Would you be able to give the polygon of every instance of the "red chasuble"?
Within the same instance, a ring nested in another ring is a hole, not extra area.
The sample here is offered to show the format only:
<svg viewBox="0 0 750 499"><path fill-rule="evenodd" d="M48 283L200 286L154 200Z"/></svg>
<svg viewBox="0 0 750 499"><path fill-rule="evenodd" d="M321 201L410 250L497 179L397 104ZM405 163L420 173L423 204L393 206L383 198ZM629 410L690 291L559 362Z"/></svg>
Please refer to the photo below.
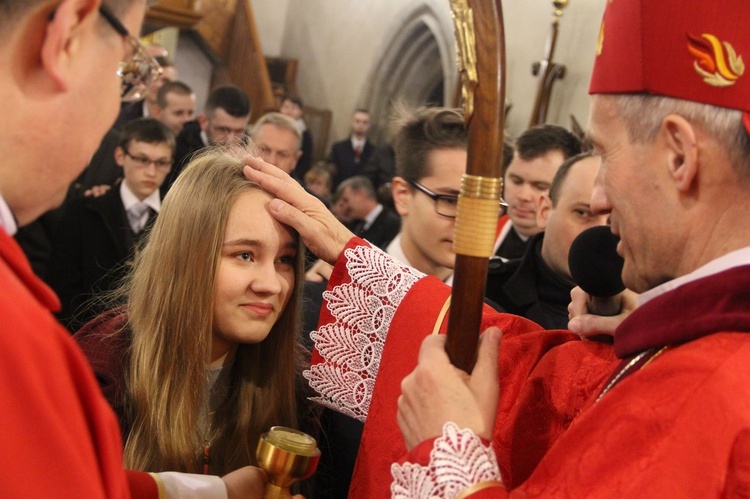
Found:
<svg viewBox="0 0 750 499"><path fill-rule="evenodd" d="M447 424L443 436L419 445L403 458L404 445L394 420L401 379L413 368L420 339L430 333L448 292L439 282L406 269L355 238L337 263L326 297L326 307L316 339L322 347L308 376L324 402L367 420L350 497L451 497L477 483L502 479L505 488L493 486L474 493L471 497L734 497L746 495L750 487L750 335L750 266L738 267L682 285L640 306L617 330L614 347L623 360L618 365L607 345L578 341L565 332L535 332L533 322L485 310L483 326L497 325L505 331L499 356L501 400L491 448L470 433ZM650 360L627 367L643 354ZM401 456L400 465L389 466Z"/></svg>
<svg viewBox="0 0 750 499"><path fill-rule="evenodd" d="M414 369L421 340L432 332L451 290L436 278L424 276L400 264L356 237L351 241L335 266L325 297L319 329L313 335L317 345L312 368L306 375L321 396L319 401L366 422L349 497L391 497L391 466L405 455L406 449L396 422L396 412L401 380ZM502 390L493 446L497 462L506 486L520 484L529 476L549 447L600 389L617 362L609 344L582 342L566 331L545 331L531 321L515 316L497 313L486 307L482 327L498 326L504 333L498 360ZM425 452L412 463L426 462L432 443L417 447ZM448 321L442 320L436 329L443 333Z"/></svg>
<svg viewBox="0 0 750 499"><path fill-rule="evenodd" d="M88 363L69 335L56 321L50 311L59 309L59 302L51 290L34 275L27 260L14 240L0 228L0 287L2 294L0 305L0 350L2 357L0 379L0 439L5 460L1 489L4 497L73 497L78 498L109 497L158 497L155 481L146 473L126 472L122 467L122 444L115 416L102 396Z"/></svg>

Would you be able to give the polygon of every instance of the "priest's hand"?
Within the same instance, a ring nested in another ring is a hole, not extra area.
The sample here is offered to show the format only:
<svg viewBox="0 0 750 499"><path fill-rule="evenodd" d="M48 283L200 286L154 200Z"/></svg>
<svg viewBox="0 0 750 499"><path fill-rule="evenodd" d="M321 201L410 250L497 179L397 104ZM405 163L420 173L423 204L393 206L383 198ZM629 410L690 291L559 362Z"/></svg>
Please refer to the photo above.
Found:
<svg viewBox="0 0 750 499"><path fill-rule="evenodd" d="M350 239L354 236L326 207L319 199L309 193L297 182L283 171L259 158L246 155L244 172L247 178L259 184L277 198L268 203L271 215L280 222L293 227L300 235L306 247L321 259L333 265Z"/></svg>
<svg viewBox="0 0 750 499"><path fill-rule="evenodd" d="M414 371L403 380L401 385L402 393L398 401L398 424L404 436L406 447L410 450L421 442L441 435L443 426L447 422L454 422L460 429L469 428L477 435L488 440L492 438L499 396L498 363L498 353L501 334L499 329L491 327L481 336L477 362L471 375L451 365L445 350L445 335L433 335L426 337L421 346L418 364Z"/></svg>
<svg viewBox="0 0 750 499"><path fill-rule="evenodd" d="M267 474L262 469L252 466L246 466L221 477L227 487L227 495L228 499L262 499L264 496L264 488L268 478ZM292 499L305 499L300 495L295 495Z"/></svg>
<svg viewBox="0 0 750 499"><path fill-rule="evenodd" d="M615 296L606 299L616 312L615 315L601 315L595 310L590 310L591 297L579 287L575 287L571 292L571 301L568 307L569 319L568 329L583 339L592 339L597 336L613 336L615 330L624 319L638 307L637 294L627 289Z"/></svg>

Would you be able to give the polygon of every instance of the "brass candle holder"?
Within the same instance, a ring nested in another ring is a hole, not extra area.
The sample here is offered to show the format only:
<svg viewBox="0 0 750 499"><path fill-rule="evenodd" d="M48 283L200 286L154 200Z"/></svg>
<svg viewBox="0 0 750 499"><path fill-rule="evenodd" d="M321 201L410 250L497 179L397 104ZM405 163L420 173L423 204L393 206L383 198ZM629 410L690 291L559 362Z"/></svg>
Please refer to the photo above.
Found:
<svg viewBox="0 0 750 499"><path fill-rule="evenodd" d="M277 426L272 428L266 433L262 434L258 444L257 453L258 464L269 475L269 482L265 485L264 499L279 499L292 497L289 488L293 483L311 476L316 469L321 455L315 439L300 431L290 428Z"/></svg>

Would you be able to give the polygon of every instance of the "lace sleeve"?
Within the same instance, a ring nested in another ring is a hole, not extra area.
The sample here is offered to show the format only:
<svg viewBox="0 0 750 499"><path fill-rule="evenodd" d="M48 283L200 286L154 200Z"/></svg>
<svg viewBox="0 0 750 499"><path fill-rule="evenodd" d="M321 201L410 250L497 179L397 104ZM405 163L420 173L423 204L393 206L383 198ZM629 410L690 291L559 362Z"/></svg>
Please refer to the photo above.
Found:
<svg viewBox="0 0 750 499"><path fill-rule="evenodd" d="M480 438L468 429L461 430L453 422L444 424L443 434L434 441L429 457L429 462L426 466L407 462L403 464L393 464L391 468L392 482L391 489L392 499L451 498L463 497L469 489L474 490L479 485L502 486L501 476L495 454L491 446L485 445Z"/></svg>
<svg viewBox="0 0 750 499"><path fill-rule="evenodd" d="M357 245L344 250L346 273L350 281L333 285L332 290L324 292L325 308L332 319L311 333L319 358L304 375L309 381L312 388L321 395L312 400L364 422L369 409L373 389L389 327L399 305L411 287L425 275L398 262L380 250L366 245Z"/></svg>

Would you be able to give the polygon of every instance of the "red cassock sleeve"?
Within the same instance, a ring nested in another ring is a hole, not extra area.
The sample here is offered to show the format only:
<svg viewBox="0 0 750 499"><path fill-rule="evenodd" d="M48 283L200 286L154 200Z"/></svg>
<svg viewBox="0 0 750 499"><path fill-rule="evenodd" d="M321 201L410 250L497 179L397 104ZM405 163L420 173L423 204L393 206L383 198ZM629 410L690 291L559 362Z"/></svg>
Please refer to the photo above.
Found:
<svg viewBox="0 0 750 499"><path fill-rule="evenodd" d="M2 292L0 303L0 350L3 359L0 363L0 432L5 464L1 488L3 496L28 498L65 497L89 497L128 498L131 494L122 461L122 443L116 418L103 397L88 363L69 335L56 321L50 312L59 306L56 297L31 271L30 266L15 242L0 230L0 288ZM148 494L148 487L141 487L139 497L157 497ZM138 474L137 481L144 486L149 475Z"/></svg>
<svg viewBox="0 0 750 499"><path fill-rule="evenodd" d="M323 403L366 422L350 490L350 497L390 497L391 464L404 461L406 450L396 419L401 380L414 369L422 339L436 330L444 332L447 321L437 322L451 289L434 277L426 277L409 269L355 238L350 242L336 266L329 284L318 332L313 333L317 350L308 377ZM493 446L504 481L509 487L519 483L529 475L546 451L597 390L616 362L610 345L581 341L566 331L544 331L532 321L484 308L482 330L497 325L503 332L499 363L501 395ZM528 410L528 405L517 402L535 399L534 410ZM426 456L409 455L408 462L417 462ZM488 488L479 494L497 493Z"/></svg>

